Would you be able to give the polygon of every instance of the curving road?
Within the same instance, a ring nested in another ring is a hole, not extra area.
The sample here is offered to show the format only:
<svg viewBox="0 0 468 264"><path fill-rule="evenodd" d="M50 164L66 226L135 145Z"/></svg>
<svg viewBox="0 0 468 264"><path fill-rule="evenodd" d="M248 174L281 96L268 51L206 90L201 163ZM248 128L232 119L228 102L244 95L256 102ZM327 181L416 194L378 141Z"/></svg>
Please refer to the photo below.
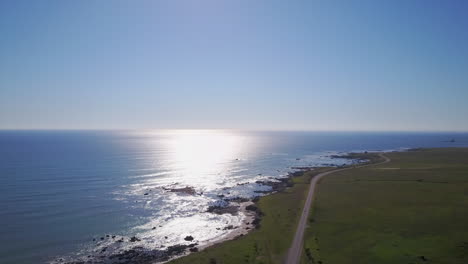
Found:
<svg viewBox="0 0 468 264"><path fill-rule="evenodd" d="M303 238L305 230L307 224L307 220L311 206L314 194L315 187L318 181L323 177L330 174L341 171L352 169L354 167L339 169L321 173L313 177L311 181L308 194L296 232L293 241L291 248L289 249L286 261L286 264L295 264L299 263L301 257L302 249ZM383 154L381 153L378 155L384 159L382 162L364 165L354 168L360 168L364 167L377 165L386 163L391 160Z"/></svg>

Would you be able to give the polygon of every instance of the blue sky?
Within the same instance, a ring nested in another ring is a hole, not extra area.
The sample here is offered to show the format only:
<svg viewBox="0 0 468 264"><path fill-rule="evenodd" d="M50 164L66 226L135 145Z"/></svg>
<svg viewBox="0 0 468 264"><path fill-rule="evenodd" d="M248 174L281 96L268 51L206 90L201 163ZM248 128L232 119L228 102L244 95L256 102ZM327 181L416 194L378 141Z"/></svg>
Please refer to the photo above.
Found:
<svg viewBox="0 0 468 264"><path fill-rule="evenodd" d="M296 130L431 130L468 131L468 1L385 0L333 1L170 0L164 1L31 1L5 0L0 2L0 129L132 129L155 128L218 128Z"/></svg>

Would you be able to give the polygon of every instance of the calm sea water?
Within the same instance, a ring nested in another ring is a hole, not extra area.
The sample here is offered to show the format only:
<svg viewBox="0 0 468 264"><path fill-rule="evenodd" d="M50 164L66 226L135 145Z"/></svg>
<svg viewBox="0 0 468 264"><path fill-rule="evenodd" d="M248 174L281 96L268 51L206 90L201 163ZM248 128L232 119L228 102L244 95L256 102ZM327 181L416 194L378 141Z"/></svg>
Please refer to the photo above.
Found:
<svg viewBox="0 0 468 264"><path fill-rule="evenodd" d="M164 248L171 245L186 242L182 239L187 235L193 235L199 243L206 243L227 234L221 228L231 224L235 225L242 220L243 215L217 215L206 213L207 206L219 203L221 194L229 197L242 196L249 197L255 195L254 191L265 188L254 181L285 176L295 166L312 166L330 163L339 164L349 161L331 159L330 155L342 152L373 150L394 150L421 147L468 146L468 133L376 133L282 132L200 131L176 130L172 131L108 132L84 131L0 131L0 263L47 263L60 258L71 259L94 253L97 243L116 250L131 246L126 242L116 245L109 239L99 240L108 234L126 238L135 235L142 239L135 244L150 248ZM170 192L166 188L177 188L191 186L198 194L192 195ZM447 142L453 138L456 142Z"/></svg>

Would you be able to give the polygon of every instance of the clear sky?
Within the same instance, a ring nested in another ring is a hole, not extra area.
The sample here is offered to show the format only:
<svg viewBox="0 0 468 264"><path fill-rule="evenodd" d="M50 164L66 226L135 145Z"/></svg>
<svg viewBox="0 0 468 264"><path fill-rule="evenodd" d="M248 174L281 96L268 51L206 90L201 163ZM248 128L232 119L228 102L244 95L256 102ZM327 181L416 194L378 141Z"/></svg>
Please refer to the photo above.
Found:
<svg viewBox="0 0 468 264"><path fill-rule="evenodd" d="M293 1L231 0L101 1L35 1L1 0L0 5L0 129L119 129L162 128L218 128L296 130L433 130L468 131L468 1L391 0Z"/></svg>

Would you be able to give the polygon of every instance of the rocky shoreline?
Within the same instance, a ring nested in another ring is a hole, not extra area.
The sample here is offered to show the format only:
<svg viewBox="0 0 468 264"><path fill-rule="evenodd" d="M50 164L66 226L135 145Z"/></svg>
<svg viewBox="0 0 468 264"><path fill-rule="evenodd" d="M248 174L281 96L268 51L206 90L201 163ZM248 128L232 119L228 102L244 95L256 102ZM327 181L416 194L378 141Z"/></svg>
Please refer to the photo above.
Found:
<svg viewBox="0 0 468 264"><path fill-rule="evenodd" d="M263 214L256 204L261 196L283 191L287 188L293 186L293 178L301 175L306 172L316 169L315 167L297 167L284 178L260 181L256 181L255 184L269 186L269 190L258 190L253 192L260 194L252 198L238 197L232 197L228 198L223 195L217 195L220 198L219 203L208 207L207 212L220 215L225 214L237 215L241 214L244 216L241 226L226 225L222 230L231 230L228 234L218 239L199 245L195 237L188 235L184 240L190 243L173 245L163 249L150 249L136 245L123 250L119 250L114 253L110 253L108 247L99 247L95 255L89 255L84 259L69 261L63 259L59 259L51 263L76 264L128 264L132 263L141 264L161 263L199 251L216 244L241 237L253 230L260 227ZM119 237L114 235L107 235L98 239L92 239L98 243L104 240L110 239L117 243L124 242L137 242L141 240L134 236L130 238ZM190 185L183 188L162 188L167 191L187 195L197 195L197 192Z"/></svg>

